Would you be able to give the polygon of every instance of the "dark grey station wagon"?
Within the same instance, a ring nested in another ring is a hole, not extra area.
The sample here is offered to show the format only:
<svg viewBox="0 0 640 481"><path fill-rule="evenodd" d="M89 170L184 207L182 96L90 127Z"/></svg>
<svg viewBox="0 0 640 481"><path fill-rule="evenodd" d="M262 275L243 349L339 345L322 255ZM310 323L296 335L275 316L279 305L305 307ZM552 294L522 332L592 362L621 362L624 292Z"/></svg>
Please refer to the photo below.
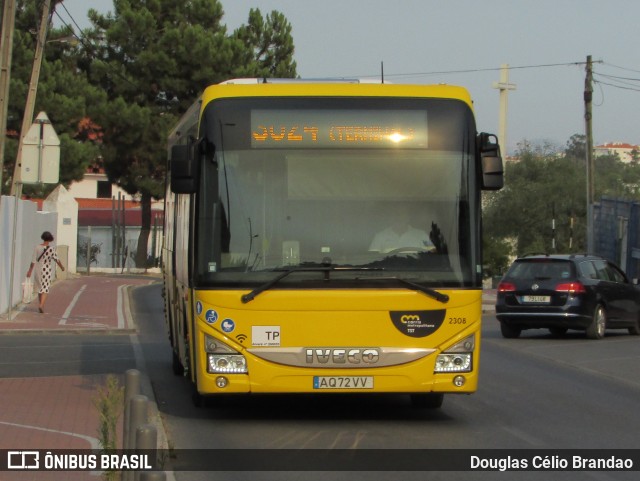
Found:
<svg viewBox="0 0 640 481"><path fill-rule="evenodd" d="M606 329L627 329L631 335L640 335L640 288L630 281L621 269L611 262L601 257L589 255L533 255L516 259L498 286L496 306L496 316L501 325L502 335L506 338L517 338L523 329L547 328L555 335L564 335L569 329L584 330L588 338L597 339L604 337Z"/></svg>

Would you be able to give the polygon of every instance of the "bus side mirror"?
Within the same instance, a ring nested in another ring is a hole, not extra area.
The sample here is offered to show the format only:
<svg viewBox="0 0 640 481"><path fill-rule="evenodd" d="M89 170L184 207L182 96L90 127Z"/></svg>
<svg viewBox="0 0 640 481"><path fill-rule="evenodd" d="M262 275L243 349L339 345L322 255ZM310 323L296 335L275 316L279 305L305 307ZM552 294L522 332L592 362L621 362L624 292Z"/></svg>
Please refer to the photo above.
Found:
<svg viewBox="0 0 640 481"><path fill-rule="evenodd" d="M171 191L177 194L187 194L196 192L198 177L198 161L199 157L197 153L199 143L191 140L186 144L171 146L170 172Z"/></svg>
<svg viewBox="0 0 640 481"><path fill-rule="evenodd" d="M477 138L481 163L482 175L482 190L500 190L504 184L504 178L503 163L496 135L484 133L480 133Z"/></svg>

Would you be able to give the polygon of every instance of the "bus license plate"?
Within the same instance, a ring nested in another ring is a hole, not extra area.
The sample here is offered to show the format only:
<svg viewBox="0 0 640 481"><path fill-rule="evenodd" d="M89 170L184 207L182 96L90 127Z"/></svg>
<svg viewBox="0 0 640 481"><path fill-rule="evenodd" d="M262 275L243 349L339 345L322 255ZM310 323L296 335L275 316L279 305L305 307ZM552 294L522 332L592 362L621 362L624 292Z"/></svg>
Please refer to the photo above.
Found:
<svg viewBox="0 0 640 481"><path fill-rule="evenodd" d="M313 389L373 389L374 385L374 378L371 376L314 376L313 381Z"/></svg>
<svg viewBox="0 0 640 481"><path fill-rule="evenodd" d="M550 296L523 296L523 302L528 303L549 303L550 301Z"/></svg>

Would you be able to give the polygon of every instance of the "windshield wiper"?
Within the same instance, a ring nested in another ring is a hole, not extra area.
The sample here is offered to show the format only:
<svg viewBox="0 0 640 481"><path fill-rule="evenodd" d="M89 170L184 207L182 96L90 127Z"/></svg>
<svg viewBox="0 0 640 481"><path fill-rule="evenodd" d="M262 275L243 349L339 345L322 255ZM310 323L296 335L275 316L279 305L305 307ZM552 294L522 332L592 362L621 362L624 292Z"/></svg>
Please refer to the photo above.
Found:
<svg viewBox="0 0 640 481"><path fill-rule="evenodd" d="M347 267L326 266L322 267L311 267L295 268L286 270L273 279L259 286L250 292L241 296L242 303L248 303L261 293L270 289L276 284L286 277L293 273L306 272L320 272L324 273L324 280L329 282L330 278L329 272L335 271L333 272L356 271L376 271L385 270L382 268L358 267ZM280 269L274 270L279 271Z"/></svg>
<svg viewBox="0 0 640 481"><path fill-rule="evenodd" d="M430 297L442 303L447 303L450 299L448 295L439 292L435 290L421 285L403 278L394 276L388 277L362 278L356 278L356 280L386 280L384 281L392 280L397 281L404 285L408 288L421 292Z"/></svg>

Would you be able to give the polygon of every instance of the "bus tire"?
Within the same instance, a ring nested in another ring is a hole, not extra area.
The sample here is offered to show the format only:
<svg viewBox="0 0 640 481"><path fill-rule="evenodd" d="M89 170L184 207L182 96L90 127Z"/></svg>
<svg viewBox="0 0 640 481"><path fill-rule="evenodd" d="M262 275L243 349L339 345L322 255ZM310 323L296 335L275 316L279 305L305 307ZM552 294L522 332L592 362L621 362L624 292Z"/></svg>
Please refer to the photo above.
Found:
<svg viewBox="0 0 640 481"><path fill-rule="evenodd" d="M174 350L172 353L172 368L174 375L179 376L183 376L184 374L184 367L181 362L178 355Z"/></svg>
<svg viewBox="0 0 640 481"><path fill-rule="evenodd" d="M410 397L412 405L417 408L424 409L438 409L442 406L444 398L444 393L420 393L418 394L411 394Z"/></svg>

